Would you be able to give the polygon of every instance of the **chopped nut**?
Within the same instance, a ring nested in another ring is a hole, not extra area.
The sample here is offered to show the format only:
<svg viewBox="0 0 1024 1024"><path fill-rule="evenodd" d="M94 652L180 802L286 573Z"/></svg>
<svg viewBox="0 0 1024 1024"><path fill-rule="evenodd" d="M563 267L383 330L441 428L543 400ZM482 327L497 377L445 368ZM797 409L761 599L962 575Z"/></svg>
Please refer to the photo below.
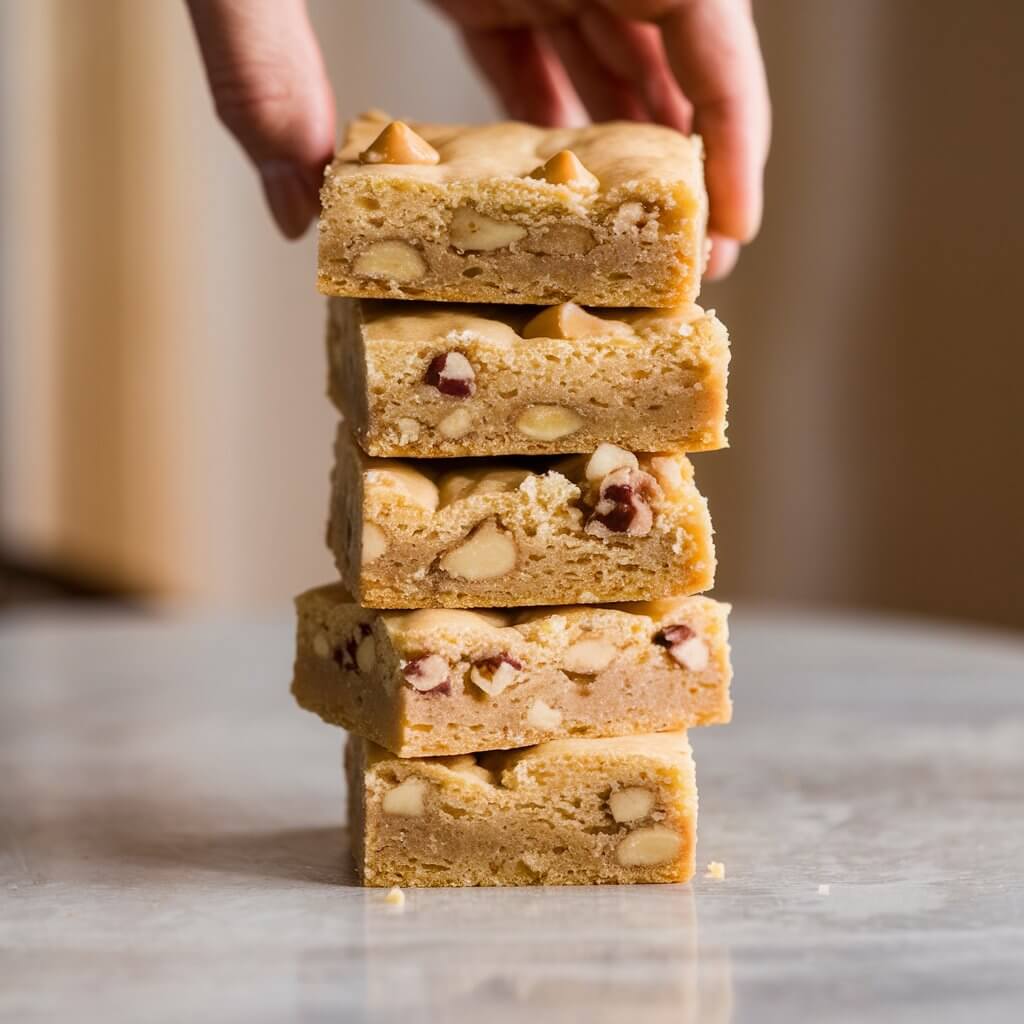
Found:
<svg viewBox="0 0 1024 1024"><path fill-rule="evenodd" d="M433 387L446 396L460 398L470 397L475 391L475 372L473 366L463 353L456 351L449 351L435 356L429 364L424 379L426 384Z"/></svg>
<svg viewBox="0 0 1024 1024"><path fill-rule="evenodd" d="M586 532L600 538L606 538L614 534L624 534L628 536L645 536L650 533L654 522L654 513L651 502L661 497L660 487L652 476L644 471L627 469L623 467L615 470L604 478L600 486L598 500L593 513L586 526Z"/></svg>
<svg viewBox="0 0 1024 1024"><path fill-rule="evenodd" d="M448 768L461 774L470 776L493 785L496 781L494 773L477 763L475 757L471 754L466 755L456 755L445 759L445 763Z"/></svg>
<svg viewBox="0 0 1024 1024"><path fill-rule="evenodd" d="M356 650L355 660L358 669L361 673L368 674L372 671L376 663L376 647L373 635L368 635L360 641Z"/></svg>
<svg viewBox="0 0 1024 1024"><path fill-rule="evenodd" d="M385 903L390 906L403 907L406 901L405 895L401 888L396 886L391 888L385 897Z"/></svg>
<svg viewBox="0 0 1024 1024"><path fill-rule="evenodd" d="M640 787L627 787L612 794L609 799L609 809L614 820L619 823L624 823L640 820L647 817L651 812L655 803L655 795L651 790Z"/></svg>
<svg viewBox="0 0 1024 1024"><path fill-rule="evenodd" d="M570 435L578 430L583 424L583 419L574 412L561 406L547 405L533 405L526 408L518 417L515 422L516 429L528 438L541 441L554 441Z"/></svg>
<svg viewBox="0 0 1024 1024"><path fill-rule="evenodd" d="M616 445L608 443L601 443L591 456L586 465L585 474L587 480L593 482L600 482L611 473L618 469L638 470L639 464L636 455Z"/></svg>
<svg viewBox="0 0 1024 1024"><path fill-rule="evenodd" d="M440 161L439 152L402 121L392 121L381 132L370 146L359 154L359 161L364 164L410 164L433 165Z"/></svg>
<svg viewBox="0 0 1024 1024"><path fill-rule="evenodd" d="M450 694L451 690L450 675L450 667L446 660L436 653L418 657L405 663L402 668L403 676L412 688L422 693Z"/></svg>
<svg viewBox="0 0 1024 1024"><path fill-rule="evenodd" d="M473 416L466 408L457 408L442 419L437 426L438 432L444 437L451 440L457 440L469 433L473 426Z"/></svg>
<svg viewBox="0 0 1024 1024"><path fill-rule="evenodd" d="M533 727L545 731L551 731L557 729L561 725L563 717L562 712L548 705L544 700L538 699L532 703L527 713L526 719L528 724Z"/></svg>
<svg viewBox="0 0 1024 1024"><path fill-rule="evenodd" d="M497 696L516 681L523 666L518 660L505 652L497 655L474 662L470 670L470 679L479 689L490 696Z"/></svg>
<svg viewBox="0 0 1024 1024"><path fill-rule="evenodd" d="M384 814L398 816L417 817L423 814L427 783L421 779L410 777L384 794L381 807Z"/></svg>
<svg viewBox="0 0 1024 1024"><path fill-rule="evenodd" d="M367 565L384 554L388 546L387 536L381 528L373 522L365 521L363 525L362 536L362 564Z"/></svg>
<svg viewBox="0 0 1024 1024"><path fill-rule="evenodd" d="M575 303L567 302L548 307L527 322L523 329L522 337L526 339L537 338L546 338L570 340L613 334L626 329L626 325L621 321L609 320L591 314Z"/></svg>
<svg viewBox="0 0 1024 1024"><path fill-rule="evenodd" d="M519 224L498 220L482 214L469 206L460 206L453 214L450 227L450 242L458 249L464 251L491 251L506 247L526 237L527 229Z"/></svg>
<svg viewBox="0 0 1024 1024"><path fill-rule="evenodd" d="M367 277L389 279L399 283L411 282L424 276L427 268L422 255L412 246L405 242L397 240L387 240L373 243L354 260L353 269L356 274Z"/></svg>
<svg viewBox="0 0 1024 1024"><path fill-rule="evenodd" d="M438 562L441 570L457 578L472 581L498 578L512 571L516 566L518 555L516 544L508 532L502 529L494 521L488 520L471 532L466 540L443 555Z"/></svg>
<svg viewBox="0 0 1024 1024"><path fill-rule="evenodd" d="M397 425L399 432L399 444L403 446L417 441L420 435L421 425L416 419L407 417L398 418Z"/></svg>
<svg viewBox="0 0 1024 1024"><path fill-rule="evenodd" d="M691 627L684 624L676 624L664 628L654 637L654 642L666 648L671 657L689 671L698 672L706 668L709 662L709 652L707 646Z"/></svg>
<svg viewBox="0 0 1024 1024"><path fill-rule="evenodd" d="M552 184L564 185L577 190L590 192L598 190L599 184L598 178L588 170L571 150L561 150L529 174L531 178L544 180Z"/></svg>
<svg viewBox="0 0 1024 1024"><path fill-rule="evenodd" d="M660 824L634 830L619 843L616 850L616 859L621 866L654 866L666 863L676 858L682 846L682 838L676 833Z"/></svg>
<svg viewBox="0 0 1024 1024"><path fill-rule="evenodd" d="M724 863L716 861L711 861L707 866L706 878L718 880L724 880L725 876L725 867Z"/></svg>
<svg viewBox="0 0 1024 1024"><path fill-rule="evenodd" d="M313 638L312 645L314 653L319 657L323 659L331 658L333 654L333 649L327 633L323 631L318 631Z"/></svg>
<svg viewBox="0 0 1024 1024"><path fill-rule="evenodd" d="M490 470L480 475L471 472L446 474L439 483L440 503L442 507L463 499L474 496L497 493L503 493L516 489L531 474L529 470L506 468L508 469Z"/></svg>
<svg viewBox="0 0 1024 1024"><path fill-rule="evenodd" d="M561 663L563 670L572 673L594 675L604 670L614 659L617 653L616 647L609 641L598 638L585 638L577 641L567 648L562 657Z"/></svg>
<svg viewBox="0 0 1024 1024"><path fill-rule="evenodd" d="M431 512L437 509L439 497L437 486L426 475L410 466L399 464L393 461L373 460L366 474L366 483L399 491L407 499Z"/></svg>

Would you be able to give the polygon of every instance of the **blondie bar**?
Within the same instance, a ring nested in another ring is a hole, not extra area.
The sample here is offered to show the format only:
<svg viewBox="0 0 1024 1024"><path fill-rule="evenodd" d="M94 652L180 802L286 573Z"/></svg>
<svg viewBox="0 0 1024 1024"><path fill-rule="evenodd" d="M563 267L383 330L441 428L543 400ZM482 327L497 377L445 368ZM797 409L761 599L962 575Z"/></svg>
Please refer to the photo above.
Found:
<svg viewBox="0 0 1024 1024"><path fill-rule="evenodd" d="M377 459L366 456L342 423L338 430L328 541L347 589L362 606L375 608L486 607L649 600L699 592L712 586L715 565L711 523L706 504L694 485L690 461L681 453L639 456L606 443L589 455L556 460L415 460Z"/></svg>
<svg viewBox="0 0 1024 1024"><path fill-rule="evenodd" d="M467 306L334 298L330 300L328 325L329 393L367 453L377 456L447 457L469 455L549 454L592 451L603 441L639 451L700 451L725 446L726 385L729 350L726 328L713 314L691 304L668 310L615 310L593 314L570 302L555 307Z"/></svg>
<svg viewBox="0 0 1024 1024"><path fill-rule="evenodd" d="M707 212L700 140L657 125L616 122L571 129L545 129L517 122L466 126L389 122L386 115L369 114L350 123L343 147L326 172L321 195L318 284L324 294L469 302L551 304L569 300L591 305L667 307L695 299L708 252L705 231Z"/></svg>
<svg viewBox="0 0 1024 1024"><path fill-rule="evenodd" d="M403 757L458 754L530 745L561 736L611 736L673 730L728 721L731 714L727 606L705 597L685 597L616 607L590 606L493 612L455 610L371 611L354 604L340 585L330 585L309 591L297 598L298 638L292 691L301 706Z"/></svg>
<svg viewBox="0 0 1024 1024"><path fill-rule="evenodd" d="M357 874L365 886L442 886L686 882L694 873L697 803L694 763L684 731L609 739L560 739L519 750L438 758L401 759L358 737L350 737L346 751L350 833Z"/></svg>

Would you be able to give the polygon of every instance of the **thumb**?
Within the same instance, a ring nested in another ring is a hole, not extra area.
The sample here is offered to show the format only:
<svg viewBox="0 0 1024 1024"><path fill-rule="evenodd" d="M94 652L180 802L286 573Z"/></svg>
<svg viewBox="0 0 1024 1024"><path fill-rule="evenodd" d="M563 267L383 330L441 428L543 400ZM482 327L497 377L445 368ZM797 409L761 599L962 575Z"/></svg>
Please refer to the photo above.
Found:
<svg viewBox="0 0 1024 1024"><path fill-rule="evenodd" d="M242 146L260 173L268 205L281 231L290 239L300 236L319 210L318 193L324 167L333 154L335 129L333 100L319 49L303 0L187 0L218 116Z"/></svg>

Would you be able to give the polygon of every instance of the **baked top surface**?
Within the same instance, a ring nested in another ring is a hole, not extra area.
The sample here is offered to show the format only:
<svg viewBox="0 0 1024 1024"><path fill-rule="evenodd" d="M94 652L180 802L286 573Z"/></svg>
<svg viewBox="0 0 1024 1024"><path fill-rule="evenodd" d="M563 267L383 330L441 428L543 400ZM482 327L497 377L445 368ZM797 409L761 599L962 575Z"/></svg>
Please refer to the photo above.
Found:
<svg viewBox="0 0 1024 1024"><path fill-rule="evenodd" d="M405 610L367 609L368 613L384 622L391 637L406 636L438 630L486 631L536 625L559 616L567 618L580 617L591 619L602 612L640 617L656 622L671 620L703 604L713 604L713 599L698 595L662 598L656 601L475 610L446 608ZM310 589L297 597L296 601L304 605L315 601L334 606L356 604L342 583L333 583ZM731 605L714 601L729 612Z"/></svg>
<svg viewBox="0 0 1024 1024"><path fill-rule="evenodd" d="M693 303L667 309L627 309L611 307L593 308L586 312L603 322L603 328L595 324L593 334L568 339L542 334L524 338L523 329L544 307L362 299L356 300L335 297L330 300L333 314L342 303L358 301L363 334L369 342L392 341L397 344L414 344L435 340L453 333L465 332L498 343L514 344L544 340L572 341L577 346L585 346L589 338L610 337L638 344L668 335L692 339L694 345L702 344L723 350L729 347L725 331L700 332L697 327L716 321L715 310L707 311Z"/></svg>
<svg viewBox="0 0 1024 1024"><path fill-rule="evenodd" d="M696 192L700 188L702 143L698 136L687 137L667 127L633 122L613 122L570 129L547 129L519 122L503 122L479 125L454 125L408 122L410 127L438 151L441 160L435 165L405 164L360 164L358 154L368 148L386 125L389 119L364 115L348 123L344 144L326 173L326 183L354 176L413 179L442 186L449 183L517 179L524 189L549 190L563 187L525 177L561 150L570 149L599 181L596 196L638 183L691 184Z"/></svg>

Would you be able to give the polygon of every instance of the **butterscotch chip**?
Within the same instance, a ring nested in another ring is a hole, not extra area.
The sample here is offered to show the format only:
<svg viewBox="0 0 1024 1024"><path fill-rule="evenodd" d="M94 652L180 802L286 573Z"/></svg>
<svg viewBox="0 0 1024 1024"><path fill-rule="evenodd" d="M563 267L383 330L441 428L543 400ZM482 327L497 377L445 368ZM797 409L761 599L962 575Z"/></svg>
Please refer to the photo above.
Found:
<svg viewBox="0 0 1024 1024"><path fill-rule="evenodd" d="M659 125L620 122L569 129L546 129L516 122L486 125L384 124L378 116L350 122L341 151L325 173L319 239L318 285L325 294L541 305L573 300L584 305L655 308L694 300L704 266L707 211L701 140ZM422 259L422 272L397 275L356 266L362 254L381 241L406 243Z"/></svg>
<svg viewBox="0 0 1024 1024"><path fill-rule="evenodd" d="M435 149L402 121L393 121L385 127L370 146L359 154L359 162L365 164L401 164L432 165L439 162L439 155Z"/></svg>
<svg viewBox="0 0 1024 1024"><path fill-rule="evenodd" d="M710 518L705 503L692 481L692 467L683 454L659 456L677 462L681 486L671 493L663 492L650 473L649 456L638 455L638 470L617 469L596 486L586 478L587 455L558 460L534 460L529 467L498 459L474 461L374 459L365 455L342 424L338 431L328 536L343 582L364 606L387 608L459 607L515 607L525 605L643 600L699 592L712 585L715 565ZM358 543L364 522L372 522L388 536L387 549L369 562L362 558Z"/></svg>
<svg viewBox="0 0 1024 1024"><path fill-rule="evenodd" d="M350 737L346 757L352 845L358 877L367 886L437 886L686 882L694 873L697 797L692 754L683 731L610 739L561 739L518 750L493 752L465 758L401 759L356 736ZM617 822L609 810L606 795L642 788L653 796L648 819Z"/></svg>
<svg viewBox="0 0 1024 1024"><path fill-rule="evenodd" d="M693 305L671 310L588 311L570 302L549 308L460 306L430 303L332 299L329 304L328 341L331 397L367 452L380 456L450 457L459 455L544 454L614 450L658 452L707 450L725 445L726 384L729 353L726 329L716 318ZM653 462L650 471L661 482L674 463Z"/></svg>
<svg viewBox="0 0 1024 1024"><path fill-rule="evenodd" d="M436 609L372 613L353 603L339 584L310 590L297 599L298 624L293 693L300 705L329 722L364 736L400 756L462 755L488 749L515 748L553 739L566 732L589 737L666 731L725 722L731 717L727 606L705 597L683 597L642 604L489 612ZM705 667L697 672L670 658L655 640L665 628L685 621L710 652ZM375 640L373 665L361 672L355 656L367 636Z"/></svg>

